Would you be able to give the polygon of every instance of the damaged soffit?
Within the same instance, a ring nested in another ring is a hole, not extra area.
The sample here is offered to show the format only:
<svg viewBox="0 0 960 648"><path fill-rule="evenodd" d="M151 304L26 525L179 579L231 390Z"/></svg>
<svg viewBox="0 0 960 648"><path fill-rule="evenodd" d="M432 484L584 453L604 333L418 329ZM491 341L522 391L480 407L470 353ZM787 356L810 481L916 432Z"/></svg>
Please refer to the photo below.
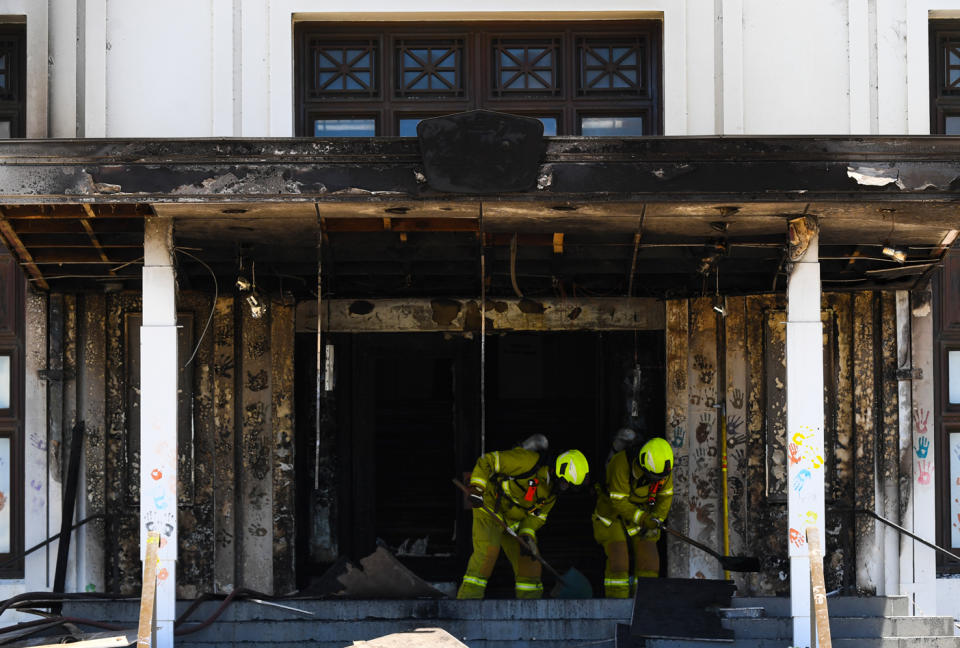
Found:
<svg viewBox="0 0 960 648"><path fill-rule="evenodd" d="M315 293L317 252L323 256L324 290L340 298L466 296L478 294L482 251L491 296L609 297L626 295L656 297L712 292L718 286L724 292L761 292L783 288L786 222L803 213L820 219L822 268L825 289L909 288L933 268L960 228L955 185L960 177L960 143L949 137L603 138L548 138L533 189L487 196L436 192L429 184L416 139L136 140L0 141L0 234L36 288L99 290L138 288L144 218L154 215L174 218L181 286L205 288L211 271L228 282L236 278L238 263L256 261L257 280L268 288ZM884 248L903 252L903 263L883 253Z"/></svg>

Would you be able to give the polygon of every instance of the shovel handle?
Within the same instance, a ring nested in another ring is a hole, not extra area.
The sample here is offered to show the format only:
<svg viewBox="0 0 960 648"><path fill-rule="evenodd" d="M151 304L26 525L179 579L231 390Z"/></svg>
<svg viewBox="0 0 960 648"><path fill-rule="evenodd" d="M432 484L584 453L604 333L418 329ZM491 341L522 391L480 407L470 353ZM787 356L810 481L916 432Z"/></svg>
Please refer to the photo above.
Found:
<svg viewBox="0 0 960 648"><path fill-rule="evenodd" d="M531 555L556 578L561 585L566 586L566 582L558 571L551 566L539 553L534 544L532 547L528 540L522 537L499 516L492 510L483 503L479 507L495 519L506 532L524 546ZM451 480L458 488L469 496L472 492L460 481L455 478Z"/></svg>

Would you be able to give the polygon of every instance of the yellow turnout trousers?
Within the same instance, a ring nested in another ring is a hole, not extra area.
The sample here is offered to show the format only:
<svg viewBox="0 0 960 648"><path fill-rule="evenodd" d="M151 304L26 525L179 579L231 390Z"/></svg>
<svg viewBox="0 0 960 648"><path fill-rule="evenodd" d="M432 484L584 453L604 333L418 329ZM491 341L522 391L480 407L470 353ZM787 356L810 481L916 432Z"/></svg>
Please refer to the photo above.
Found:
<svg viewBox="0 0 960 648"><path fill-rule="evenodd" d="M538 599L542 597L541 564L530 556L521 555L518 541L506 532L497 520L483 509L473 509L473 523L472 528L473 552L469 560L466 572L457 595L457 599L483 599L487 582L495 566L501 547L512 566L515 577L515 586L516 598Z"/></svg>
<svg viewBox="0 0 960 648"><path fill-rule="evenodd" d="M638 578L656 578L659 574L659 555L656 542L659 536L659 530L646 534L642 530L634 536L628 535L622 523L614 519L608 526L604 521L594 516L593 523L594 537L603 548L606 555L606 562L604 576L604 586L605 596L611 598L627 598L634 594ZM634 560L634 576L630 576L628 545L632 545Z"/></svg>

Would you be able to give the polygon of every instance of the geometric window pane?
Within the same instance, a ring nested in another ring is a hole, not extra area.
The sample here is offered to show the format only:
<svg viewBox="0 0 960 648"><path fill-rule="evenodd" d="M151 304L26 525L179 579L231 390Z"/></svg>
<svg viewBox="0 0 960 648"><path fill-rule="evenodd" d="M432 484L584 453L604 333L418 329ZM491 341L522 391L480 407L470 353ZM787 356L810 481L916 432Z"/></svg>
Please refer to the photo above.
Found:
<svg viewBox="0 0 960 648"><path fill-rule="evenodd" d="M557 118L553 117L536 117L544 124L544 129L543 136L556 136L557 132Z"/></svg>
<svg viewBox="0 0 960 648"><path fill-rule="evenodd" d="M580 95L595 94L639 94L643 91L644 81L642 74L644 57L642 38L632 39L583 39L579 41L577 54L579 70L578 91Z"/></svg>
<svg viewBox="0 0 960 648"><path fill-rule="evenodd" d="M492 87L494 95L503 96L514 94L558 96L561 91L561 83L559 66L560 52L560 43L556 40L519 41L515 40L498 39L493 41L493 82Z"/></svg>
<svg viewBox="0 0 960 648"><path fill-rule="evenodd" d="M945 135L960 135L960 116L945 116Z"/></svg>
<svg viewBox="0 0 960 648"><path fill-rule="evenodd" d="M948 351L948 383L949 387L948 391L950 404L960 404L960 351Z"/></svg>
<svg viewBox="0 0 960 648"><path fill-rule="evenodd" d="M465 95L465 87L463 75L463 58L464 42L459 39L426 41L421 40L413 41L398 40L395 45L395 63L397 72L396 95L400 97L421 96L426 95L450 97L460 97Z"/></svg>
<svg viewBox="0 0 960 648"><path fill-rule="evenodd" d="M417 125L423 120L420 118L401 118L399 121L399 136L404 137L417 137Z"/></svg>
<svg viewBox="0 0 960 648"><path fill-rule="evenodd" d="M11 366L11 357L8 355L0 355L0 409L9 409L11 406L10 402Z"/></svg>
<svg viewBox="0 0 960 648"><path fill-rule="evenodd" d="M607 116L597 116L595 117L582 117L580 123L582 136L638 136L643 135L643 117Z"/></svg>
<svg viewBox="0 0 960 648"><path fill-rule="evenodd" d="M11 510L14 503L10 501L11 493L11 438L0 438L0 553L11 553Z"/></svg>
<svg viewBox="0 0 960 648"><path fill-rule="evenodd" d="M314 119L314 137L372 137L376 135L376 126L375 119L370 118L368 119Z"/></svg>
<svg viewBox="0 0 960 648"><path fill-rule="evenodd" d="M960 91L960 42L954 40L946 39L943 44L944 68L944 77L942 80L942 91L946 94L954 94Z"/></svg>
<svg viewBox="0 0 960 648"><path fill-rule="evenodd" d="M12 123L8 120L0 120L0 139L6 139L12 137Z"/></svg>
<svg viewBox="0 0 960 648"><path fill-rule="evenodd" d="M378 46L375 40L345 42L322 42L314 40L311 44L312 63L313 67L308 90L312 97L357 96L372 97L378 95L376 66Z"/></svg>

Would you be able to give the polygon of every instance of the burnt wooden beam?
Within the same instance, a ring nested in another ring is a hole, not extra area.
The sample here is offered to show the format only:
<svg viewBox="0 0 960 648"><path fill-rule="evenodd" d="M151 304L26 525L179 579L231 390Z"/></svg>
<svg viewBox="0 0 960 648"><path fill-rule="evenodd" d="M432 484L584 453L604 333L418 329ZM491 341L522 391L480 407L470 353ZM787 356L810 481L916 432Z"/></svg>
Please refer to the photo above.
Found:
<svg viewBox="0 0 960 648"><path fill-rule="evenodd" d="M98 238L92 227L87 219L80 219L80 223L94 247L97 251L102 261L106 263L111 262L100 243ZM95 219L97 215L90 204L84 203L83 209L91 219ZM113 274L113 270L108 271Z"/></svg>
<svg viewBox="0 0 960 648"><path fill-rule="evenodd" d="M6 243L7 247L17 256L21 266L25 268L34 282L35 286L43 290L48 290L49 286L36 264L31 254L23 244L9 222L6 218L5 210L0 206L0 235Z"/></svg>

